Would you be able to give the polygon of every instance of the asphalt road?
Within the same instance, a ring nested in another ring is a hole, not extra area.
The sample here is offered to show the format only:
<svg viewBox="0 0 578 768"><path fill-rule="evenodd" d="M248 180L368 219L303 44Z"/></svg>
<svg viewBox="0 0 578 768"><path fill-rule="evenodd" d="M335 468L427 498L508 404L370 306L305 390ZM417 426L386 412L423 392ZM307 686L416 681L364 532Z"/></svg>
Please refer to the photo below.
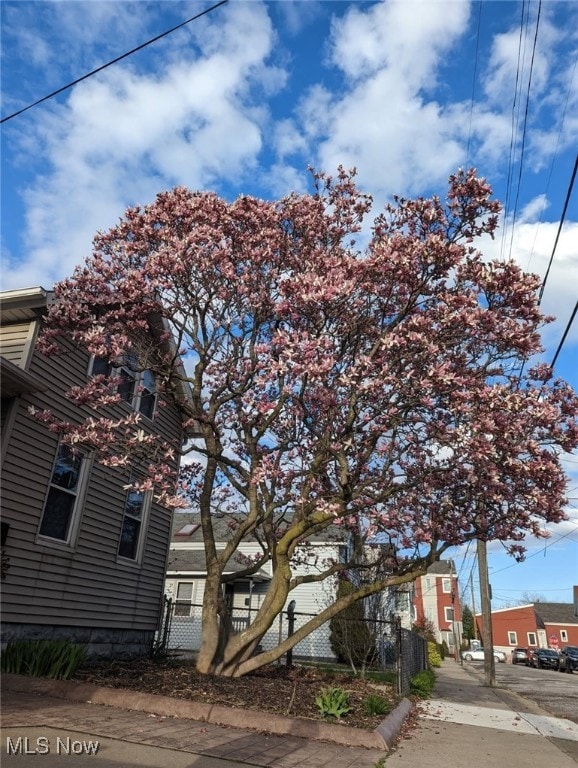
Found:
<svg viewBox="0 0 578 768"><path fill-rule="evenodd" d="M574 722L578 723L578 673L568 674L550 670L536 669L519 664L499 663L496 667L496 681L498 685L535 702L540 707L547 711L553 716L565 718ZM463 662L482 674L483 674L483 662Z"/></svg>

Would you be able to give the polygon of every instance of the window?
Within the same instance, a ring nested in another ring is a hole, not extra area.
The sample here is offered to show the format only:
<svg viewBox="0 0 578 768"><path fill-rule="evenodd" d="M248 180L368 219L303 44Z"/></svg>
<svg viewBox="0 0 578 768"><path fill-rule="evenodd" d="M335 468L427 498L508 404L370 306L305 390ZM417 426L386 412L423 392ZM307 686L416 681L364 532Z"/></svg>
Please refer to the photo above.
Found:
<svg viewBox="0 0 578 768"><path fill-rule="evenodd" d="M561 629L560 632L560 638L563 643L567 643L568 641L568 635L566 630Z"/></svg>
<svg viewBox="0 0 578 768"><path fill-rule="evenodd" d="M136 358L128 354L125 359L125 364L114 368L105 357L93 357L89 370L89 375L106 375L118 380L117 391L122 399L147 418L152 419L156 405L156 386L154 374L149 369L138 371Z"/></svg>
<svg viewBox="0 0 578 768"><path fill-rule="evenodd" d="M83 483L86 463L84 454L73 451L68 445L60 444L57 453L38 535L69 544L74 537Z"/></svg>
<svg viewBox="0 0 578 768"><path fill-rule="evenodd" d="M517 646L518 644L517 637L517 633L514 631L509 631L508 634L508 641L509 645L513 646Z"/></svg>
<svg viewBox="0 0 578 768"><path fill-rule="evenodd" d="M146 526L146 518L150 504L151 497L150 492L142 492L134 490L129 490L125 503L124 514L118 551L118 556L129 560L138 561L140 558L142 550L143 531Z"/></svg>
<svg viewBox="0 0 578 768"><path fill-rule="evenodd" d="M407 611L409 608L409 595L407 591L401 590L395 592L395 607L396 611Z"/></svg>
<svg viewBox="0 0 578 768"><path fill-rule="evenodd" d="M443 578L442 581L442 591L447 594L451 593L451 579L449 578Z"/></svg>
<svg viewBox="0 0 578 768"><path fill-rule="evenodd" d="M454 609L451 607L446 607L444 608L445 620L447 622L453 622L454 620Z"/></svg>
<svg viewBox="0 0 578 768"><path fill-rule="evenodd" d="M179 582L177 586L177 592L174 616L189 617L192 615L192 607L194 588L194 582Z"/></svg>
<svg viewBox="0 0 578 768"><path fill-rule="evenodd" d="M537 646L537 641L536 634L532 632L528 632L527 634L528 644L530 646Z"/></svg>

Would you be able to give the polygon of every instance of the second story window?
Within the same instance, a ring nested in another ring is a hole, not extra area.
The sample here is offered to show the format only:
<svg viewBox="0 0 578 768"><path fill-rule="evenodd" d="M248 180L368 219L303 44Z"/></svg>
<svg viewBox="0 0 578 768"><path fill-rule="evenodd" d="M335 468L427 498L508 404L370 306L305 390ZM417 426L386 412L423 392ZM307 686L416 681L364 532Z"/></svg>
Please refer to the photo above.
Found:
<svg viewBox="0 0 578 768"><path fill-rule="evenodd" d="M126 496L118 553L119 557L134 561L140 561L143 545L144 535L151 497L150 492L143 492L131 489Z"/></svg>
<svg viewBox="0 0 578 768"><path fill-rule="evenodd" d="M126 363L114 368L107 359L102 357L93 357L89 369L89 375L102 375L109 376L117 380L117 390L122 399L147 418L152 419L156 408L156 386L154 374L149 370L139 370L134 358L127 356Z"/></svg>

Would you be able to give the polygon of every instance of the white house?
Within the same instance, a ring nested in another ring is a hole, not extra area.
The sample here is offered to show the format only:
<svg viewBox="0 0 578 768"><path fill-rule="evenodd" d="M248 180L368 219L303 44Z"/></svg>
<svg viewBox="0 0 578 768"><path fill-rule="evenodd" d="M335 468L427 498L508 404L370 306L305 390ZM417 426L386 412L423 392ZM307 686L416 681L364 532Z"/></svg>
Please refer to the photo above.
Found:
<svg viewBox="0 0 578 768"><path fill-rule="evenodd" d="M201 613L206 575L205 553L199 514L175 512L165 585L165 595L174 601L175 605L168 647L186 650L199 650L201 638ZM250 617L260 607L272 576L272 564L269 560L257 573L247 578L245 574L225 585L225 595L231 607L234 625L239 630L250 621ZM302 560L292 568L295 574L318 572L324 569L328 562L346 558L348 533L337 527L318 534L317 538L309 541ZM289 594L287 604L295 600L296 628L309 619L302 614L318 614L334 597L335 582L324 582L299 585ZM329 642L329 623L325 625L294 648L294 655L321 658L332 658ZM229 561L224 573L231 574L245 570L243 558L257 555L262 551L256 539L249 538L241 543L238 556ZM287 633L287 617L284 612L262 640L263 649L274 647ZM217 549L223 549L230 535L231 516L215 515L213 521Z"/></svg>

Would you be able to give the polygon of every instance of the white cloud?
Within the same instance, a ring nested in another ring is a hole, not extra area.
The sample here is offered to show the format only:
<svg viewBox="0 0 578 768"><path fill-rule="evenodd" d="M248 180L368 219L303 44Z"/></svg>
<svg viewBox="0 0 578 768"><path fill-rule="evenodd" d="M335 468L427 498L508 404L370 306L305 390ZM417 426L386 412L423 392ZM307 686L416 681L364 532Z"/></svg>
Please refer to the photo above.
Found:
<svg viewBox="0 0 578 768"><path fill-rule="evenodd" d="M372 5L366 12L353 7L342 18L334 21L332 33L333 44L332 61L354 80L363 79L383 69L388 69L396 73L410 92L434 83L436 66L440 55L450 50L457 37L465 31L471 8L469 2L457 2L444 5L426 0L402 0Z"/></svg>
<svg viewBox="0 0 578 768"><path fill-rule="evenodd" d="M195 56L189 45L180 48L180 57L153 74L137 74L129 68L113 68L75 89L64 108L54 106L35 121L36 133L26 141L42 150L50 167L35 179L24 194L27 208L27 260L3 270L4 287L38 284L48 286L68 273L88 255L93 234L114 224L128 204L149 202L160 190L179 183L201 189L231 179L237 180L254 165L262 146L262 131L268 120L267 110L254 106L250 88L264 84L270 91L283 85L284 75L279 69L269 70L266 63L275 38L265 7L259 4L232 4L223 24L205 25L202 36L203 55Z"/></svg>

